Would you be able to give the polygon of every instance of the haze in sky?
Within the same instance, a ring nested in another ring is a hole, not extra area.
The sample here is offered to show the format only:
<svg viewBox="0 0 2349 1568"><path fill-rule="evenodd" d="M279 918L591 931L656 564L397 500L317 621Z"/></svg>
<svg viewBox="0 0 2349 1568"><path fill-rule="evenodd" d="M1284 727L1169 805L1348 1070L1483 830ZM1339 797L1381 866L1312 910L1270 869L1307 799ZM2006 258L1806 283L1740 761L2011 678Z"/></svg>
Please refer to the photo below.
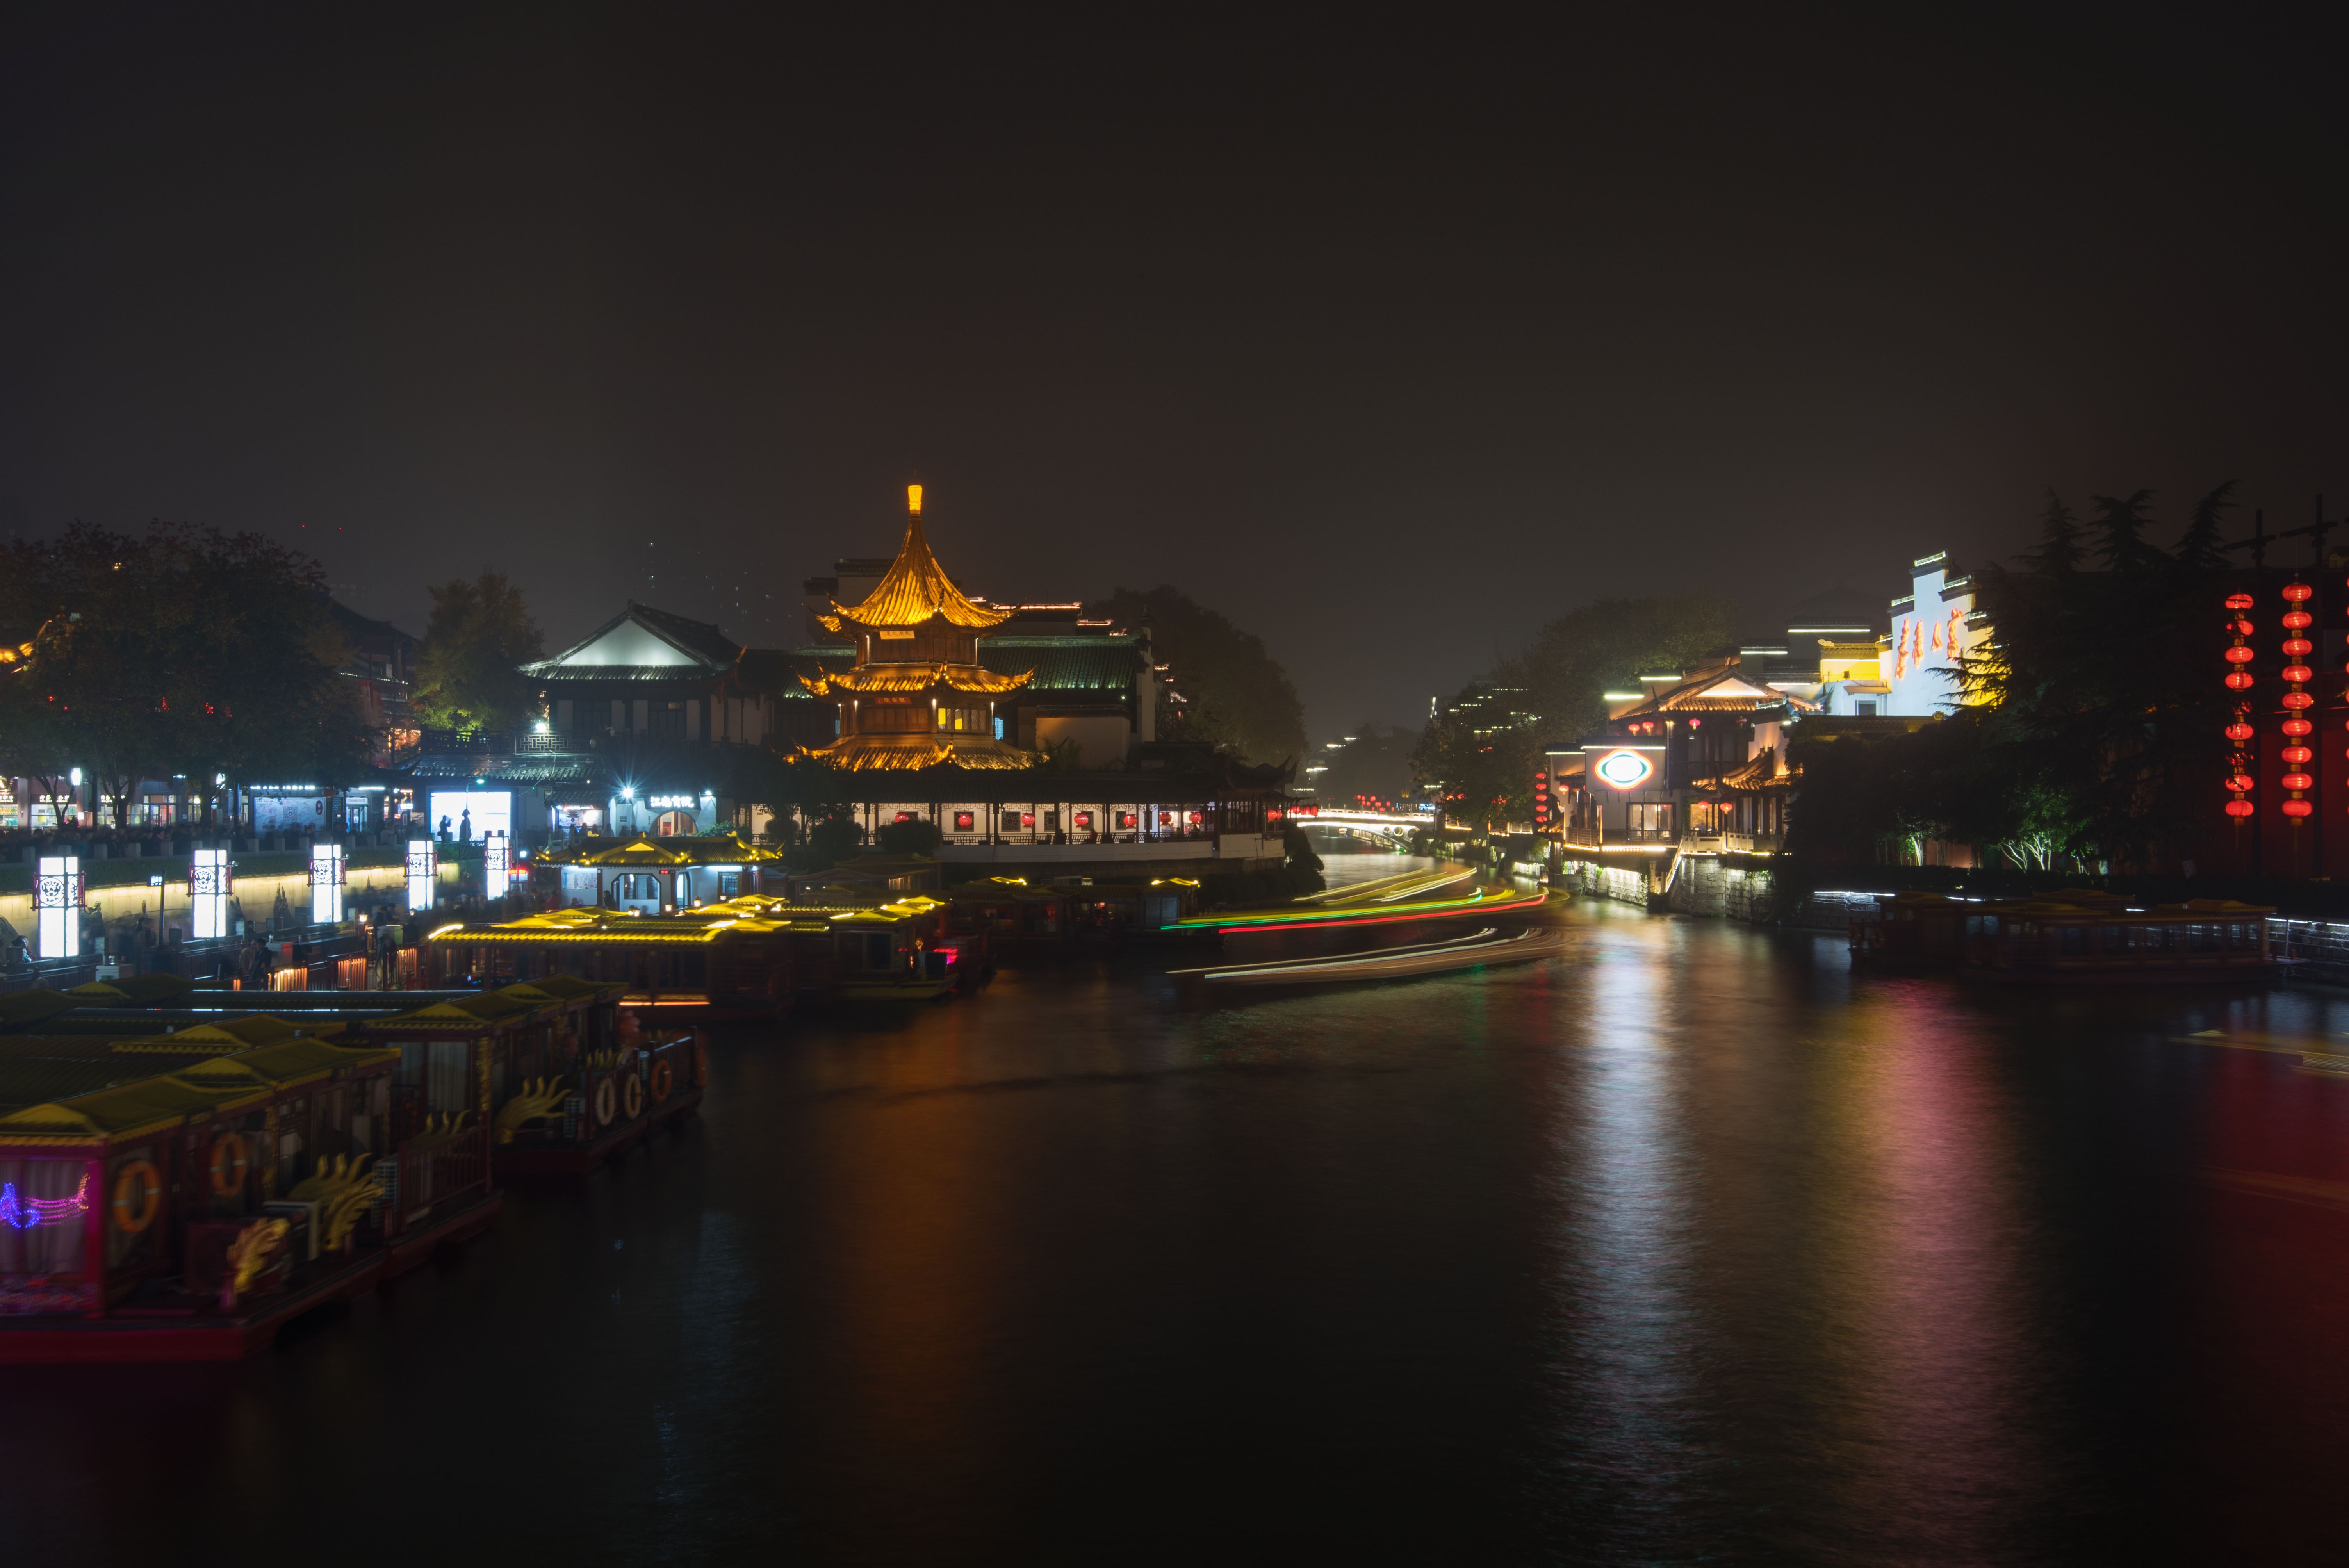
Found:
<svg viewBox="0 0 2349 1568"><path fill-rule="evenodd" d="M10 24L0 87L0 527L171 519L267 530L320 554L349 603L420 631L429 582L492 566L516 575L556 648L637 597L761 643L799 641L798 583L834 558L894 550L906 480L927 483L932 540L968 588L1002 598L1062 599L1171 582L1264 636L1298 679L1317 739L1367 719L1406 723L1554 615L1593 596L1705 587L1736 593L1756 632L1823 587L1896 594L1908 559L1947 548L1962 566L2023 547L2048 484L2075 500L2152 486L2169 538L2193 496L2230 477L2276 526L2349 491L2344 444L2343 150L2329 41L2250 20L2175 22L2134 9L1718 8L1550 14L1522 26L1430 14L1276 26L1248 16L1025 22L579 6L62 6Z"/></svg>

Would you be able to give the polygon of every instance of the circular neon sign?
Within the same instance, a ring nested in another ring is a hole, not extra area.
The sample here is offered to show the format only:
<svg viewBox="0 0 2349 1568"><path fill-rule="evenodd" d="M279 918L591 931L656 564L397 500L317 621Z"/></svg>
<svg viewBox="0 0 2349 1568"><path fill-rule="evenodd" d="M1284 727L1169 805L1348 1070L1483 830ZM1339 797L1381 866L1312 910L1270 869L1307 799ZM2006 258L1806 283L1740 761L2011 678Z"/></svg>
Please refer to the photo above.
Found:
<svg viewBox="0 0 2349 1568"><path fill-rule="evenodd" d="M1637 752L1627 750L1618 750L1601 758L1595 767L1598 776L1606 783L1619 789L1626 789L1635 787L1648 778L1652 771L1651 763Z"/></svg>

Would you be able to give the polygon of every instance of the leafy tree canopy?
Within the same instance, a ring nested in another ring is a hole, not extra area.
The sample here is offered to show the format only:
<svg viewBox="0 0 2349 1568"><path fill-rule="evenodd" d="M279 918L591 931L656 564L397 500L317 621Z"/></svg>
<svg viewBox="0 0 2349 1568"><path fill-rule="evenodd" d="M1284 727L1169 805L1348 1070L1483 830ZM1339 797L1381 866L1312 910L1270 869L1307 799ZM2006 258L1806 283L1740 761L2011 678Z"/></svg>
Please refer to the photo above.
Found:
<svg viewBox="0 0 2349 1568"><path fill-rule="evenodd" d="M187 776L201 797L216 776L236 782L346 782L363 775L370 738L340 670L349 655L327 609L325 579L316 562L261 535L159 522L139 537L78 522L55 541L14 540L0 547L0 644L14 656L0 667L0 764L44 779L79 765L92 771L119 809L139 779Z"/></svg>
<svg viewBox="0 0 2349 1568"><path fill-rule="evenodd" d="M1631 684L1643 670L1689 668L1731 642L1735 608L1720 595L1660 595L1636 599L1599 599L1546 624L1525 653L1501 662L1491 681L1473 685L1439 707L1412 754L1419 779L1443 784L1447 817L1490 824L1532 819L1532 784L1547 742L1578 738L1598 728L1606 717L1605 692ZM1516 692L1501 707L1523 717L1506 724L1493 703L1468 701L1487 686Z"/></svg>
<svg viewBox="0 0 2349 1568"><path fill-rule="evenodd" d="M425 723L437 728L508 728L528 720L536 711L534 687L518 667L541 656L543 640L517 588L503 573L484 570L473 582L457 580L429 589L434 603L419 654L417 688L411 698L412 708Z"/></svg>
<svg viewBox="0 0 2349 1568"><path fill-rule="evenodd" d="M1289 675L1269 654L1260 636L1242 631L1220 613L1201 605L1175 588L1163 585L1144 593L1119 587L1109 598L1087 607L1087 614L1131 630L1150 627L1156 661L1168 665L1174 683L1172 695L1162 686L1156 731L1162 739L1207 741L1257 763L1300 758L1306 747L1303 707Z"/></svg>

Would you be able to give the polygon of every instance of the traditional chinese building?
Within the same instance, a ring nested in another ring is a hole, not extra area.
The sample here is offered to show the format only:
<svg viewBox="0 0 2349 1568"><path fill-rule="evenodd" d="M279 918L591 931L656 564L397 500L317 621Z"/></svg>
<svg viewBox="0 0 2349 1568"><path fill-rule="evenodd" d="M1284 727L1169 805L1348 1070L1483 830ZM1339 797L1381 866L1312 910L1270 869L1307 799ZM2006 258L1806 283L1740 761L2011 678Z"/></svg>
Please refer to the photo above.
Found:
<svg viewBox="0 0 2349 1568"><path fill-rule="evenodd" d="M1599 733L1548 748L1550 796L1559 803L1567 868L1616 896L1655 901L1668 893L1688 861L1765 860L1780 847L1788 801L1799 779L1785 760L1788 722L1812 707L1805 699L1771 686L1733 655L1689 670L1642 675L1643 694L1620 694Z"/></svg>
<svg viewBox="0 0 2349 1568"><path fill-rule="evenodd" d="M900 553L867 595L852 607L835 602L818 617L826 632L854 645L854 664L848 671L802 673L799 681L811 695L838 704L840 737L809 752L833 766L858 771L915 769L944 765L979 769L1019 769L1033 759L1000 738L998 701L1029 685L1034 670L991 671L978 661L978 638L1012 618L1012 610L981 605L961 593L947 576L929 547L921 524L922 486L908 486L908 523Z"/></svg>

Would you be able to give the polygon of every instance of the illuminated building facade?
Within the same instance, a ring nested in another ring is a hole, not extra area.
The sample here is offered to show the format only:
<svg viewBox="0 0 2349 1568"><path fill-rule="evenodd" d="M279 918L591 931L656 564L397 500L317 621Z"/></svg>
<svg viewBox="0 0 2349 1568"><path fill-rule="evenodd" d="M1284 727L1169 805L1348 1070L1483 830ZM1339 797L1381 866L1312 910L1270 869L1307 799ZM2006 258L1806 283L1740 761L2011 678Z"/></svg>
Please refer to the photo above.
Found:
<svg viewBox="0 0 2349 1568"><path fill-rule="evenodd" d="M1685 672L1658 672L1641 676L1644 691L1610 694L1610 716L1598 734L1548 750L1551 791L1567 848L1640 855L1672 851L1767 854L1776 851L1785 829L1786 804L1796 779L1785 760L1787 726L1813 705L1766 682L1733 655Z"/></svg>
<svg viewBox="0 0 2349 1568"><path fill-rule="evenodd" d="M1030 683L1033 670L1006 673L989 669L979 661L977 639L1011 618L1011 609L980 605L956 588L930 550L921 523L922 486L908 486L908 522L901 552L871 591L853 607L835 601L818 617L825 632L854 648L854 664L846 671L802 673L797 678L810 695L837 705L840 736L829 744L808 748L811 756L854 771L916 769L946 765L979 769L1024 769L1033 758L1002 738L997 704Z"/></svg>
<svg viewBox="0 0 2349 1568"><path fill-rule="evenodd" d="M983 707L986 736L1022 752L1074 752L1077 764L1089 769L1124 765L1156 738L1155 716L1164 673L1154 663L1148 627L1123 631L1086 616L1081 603L999 603L962 592L932 555L916 511L896 558L840 558L832 573L802 583L812 647L793 650L795 680L786 680L790 739L860 769L918 767L919 739L932 698L947 717L929 728L929 744L954 753L944 762L985 768L1004 766L1005 754L977 744L968 720ZM916 690L863 691L865 686L919 683L922 665L955 666L948 677Z"/></svg>

